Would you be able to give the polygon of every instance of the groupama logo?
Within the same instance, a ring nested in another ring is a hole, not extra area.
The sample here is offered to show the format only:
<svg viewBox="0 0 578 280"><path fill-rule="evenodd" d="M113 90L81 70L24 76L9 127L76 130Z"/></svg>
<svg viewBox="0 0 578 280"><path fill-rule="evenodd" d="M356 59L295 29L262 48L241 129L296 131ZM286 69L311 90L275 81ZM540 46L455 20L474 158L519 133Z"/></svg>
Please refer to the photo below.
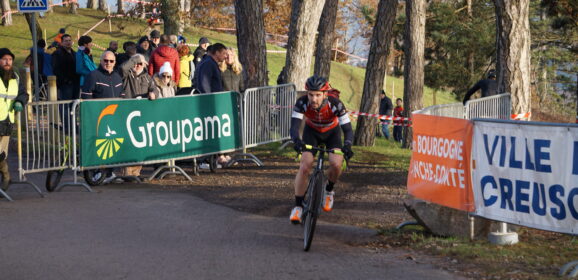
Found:
<svg viewBox="0 0 578 280"><path fill-rule="evenodd" d="M97 135L96 144L97 150L96 152L98 157L104 160L108 159L113 157L116 152L120 149L121 145L124 141L124 138L116 138L116 131L110 129L110 125L106 125L107 130L104 138L99 138L99 130L102 119L106 116L114 114L119 104L111 104L104 108L101 112L98 118L96 130L96 137Z"/></svg>

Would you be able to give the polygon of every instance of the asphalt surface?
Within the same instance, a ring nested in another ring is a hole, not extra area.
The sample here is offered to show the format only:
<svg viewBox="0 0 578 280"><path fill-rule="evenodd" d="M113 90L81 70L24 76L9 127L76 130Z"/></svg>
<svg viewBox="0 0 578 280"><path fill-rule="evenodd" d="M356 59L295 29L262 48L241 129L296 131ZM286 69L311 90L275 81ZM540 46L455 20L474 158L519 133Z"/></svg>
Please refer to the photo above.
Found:
<svg viewBox="0 0 578 280"><path fill-rule="evenodd" d="M186 192L165 190L144 185L126 184L121 186L95 187L95 193L89 193L77 187L69 187L60 192L47 194L45 198L40 197L24 186L15 186L9 193L16 202L0 201L0 279L223 279L458 279L456 276L427 264L407 260L401 251L369 248L350 245L375 238L375 232L353 227L320 223L310 252L302 251L302 227L292 225L285 219L257 216L206 202Z"/></svg>

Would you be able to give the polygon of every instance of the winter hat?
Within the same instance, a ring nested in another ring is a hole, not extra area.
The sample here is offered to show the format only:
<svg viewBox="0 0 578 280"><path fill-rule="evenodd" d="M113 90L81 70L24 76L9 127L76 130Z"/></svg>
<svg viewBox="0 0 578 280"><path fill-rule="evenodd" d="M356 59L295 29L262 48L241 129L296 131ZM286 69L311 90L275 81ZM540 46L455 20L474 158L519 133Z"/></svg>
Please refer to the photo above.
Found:
<svg viewBox="0 0 578 280"><path fill-rule="evenodd" d="M204 37L201 37L199 41L200 46L202 44L208 43L209 44L211 43L208 38Z"/></svg>
<svg viewBox="0 0 578 280"><path fill-rule="evenodd" d="M1 48L0 51L0 59L4 57L5 55L9 55L12 56L13 61L15 58L14 54L7 48Z"/></svg>
<svg viewBox="0 0 578 280"><path fill-rule="evenodd" d="M160 38L161 34L160 31L156 30L153 30L150 34L150 38Z"/></svg>
<svg viewBox="0 0 578 280"><path fill-rule="evenodd" d="M169 62L165 62L162 66L159 71L159 75L162 75L164 73L169 73L172 77L173 71Z"/></svg>

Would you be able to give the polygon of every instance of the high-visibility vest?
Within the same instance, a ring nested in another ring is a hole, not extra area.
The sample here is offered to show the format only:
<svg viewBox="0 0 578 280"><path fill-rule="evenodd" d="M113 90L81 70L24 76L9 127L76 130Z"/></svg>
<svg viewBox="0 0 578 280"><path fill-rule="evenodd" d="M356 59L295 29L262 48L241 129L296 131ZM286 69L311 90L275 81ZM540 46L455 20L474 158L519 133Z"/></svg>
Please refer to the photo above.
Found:
<svg viewBox="0 0 578 280"><path fill-rule="evenodd" d="M8 88L6 88L4 82L0 81L0 121L5 120L8 116L11 123L14 123L14 115L13 104L18 94L18 83L17 79L10 79L9 82Z"/></svg>

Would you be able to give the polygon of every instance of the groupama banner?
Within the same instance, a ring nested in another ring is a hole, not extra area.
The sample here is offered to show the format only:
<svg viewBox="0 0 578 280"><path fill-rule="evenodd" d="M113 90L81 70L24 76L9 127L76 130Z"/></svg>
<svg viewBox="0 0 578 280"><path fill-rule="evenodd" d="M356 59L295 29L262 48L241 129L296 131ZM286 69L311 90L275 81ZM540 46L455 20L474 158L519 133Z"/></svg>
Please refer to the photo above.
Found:
<svg viewBox="0 0 578 280"><path fill-rule="evenodd" d="M541 125L529 123L499 123L476 121L474 126L473 173L473 190L477 214L486 218L552 231L574 234L578 233L578 127Z"/></svg>
<svg viewBox="0 0 578 280"><path fill-rule="evenodd" d="M473 211L474 207L473 196L471 191L470 164L472 129L473 125L470 121L461 119L420 114L412 115L413 123L413 134L412 153L407 184L409 193L418 198L456 209L467 211Z"/></svg>
<svg viewBox="0 0 578 280"><path fill-rule="evenodd" d="M185 158L193 156L232 150L240 148L240 126L238 116L238 94L233 92L167 98L154 100L138 99L116 100L96 100L84 101L80 103L81 121L81 166L86 167L123 164L157 160Z"/></svg>

